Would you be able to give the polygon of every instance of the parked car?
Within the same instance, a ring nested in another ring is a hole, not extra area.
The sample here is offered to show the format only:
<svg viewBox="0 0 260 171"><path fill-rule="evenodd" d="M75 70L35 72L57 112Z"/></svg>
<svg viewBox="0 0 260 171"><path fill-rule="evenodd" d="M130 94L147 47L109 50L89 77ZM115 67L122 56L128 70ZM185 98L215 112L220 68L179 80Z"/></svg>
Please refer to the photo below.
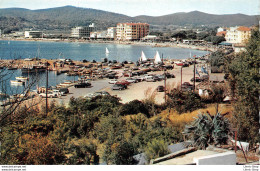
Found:
<svg viewBox="0 0 260 171"><path fill-rule="evenodd" d="M156 81L152 75L151 77L147 77L146 80L146 82L156 82Z"/></svg>
<svg viewBox="0 0 260 171"><path fill-rule="evenodd" d="M91 86L91 83L85 82L80 82L82 83L75 84L74 87L77 88L86 88Z"/></svg>
<svg viewBox="0 0 260 171"><path fill-rule="evenodd" d="M201 81L208 81L209 79L209 75L204 75L200 76Z"/></svg>
<svg viewBox="0 0 260 171"><path fill-rule="evenodd" d="M165 76L166 74L166 78L175 78L175 75L174 74L166 73Z"/></svg>
<svg viewBox="0 0 260 171"><path fill-rule="evenodd" d="M119 81L116 79L111 79L111 81L110 79L108 83L110 84L114 84Z"/></svg>
<svg viewBox="0 0 260 171"><path fill-rule="evenodd" d="M163 92L165 90L164 86L160 85L156 88L157 92Z"/></svg>
<svg viewBox="0 0 260 171"><path fill-rule="evenodd" d="M184 82L181 87L183 91L189 91L194 89L193 85L188 82Z"/></svg>
<svg viewBox="0 0 260 171"><path fill-rule="evenodd" d="M126 82L127 81L131 83L136 83L138 81L136 79L129 77L131 78L126 78Z"/></svg>
<svg viewBox="0 0 260 171"><path fill-rule="evenodd" d="M125 80L120 80L122 81L119 81L115 84L119 84L126 85L127 86L131 84L131 83Z"/></svg>
<svg viewBox="0 0 260 171"><path fill-rule="evenodd" d="M114 90L121 90L125 89L125 86L121 84L114 84L111 89Z"/></svg>
<svg viewBox="0 0 260 171"><path fill-rule="evenodd" d="M47 92L47 97L50 98L57 98L58 96L58 95L52 92ZM46 93L40 93L39 96L43 98L46 98Z"/></svg>
<svg viewBox="0 0 260 171"><path fill-rule="evenodd" d="M165 68L169 70L171 70L175 67L171 65L170 65L166 65Z"/></svg>
<svg viewBox="0 0 260 171"><path fill-rule="evenodd" d="M61 94L62 95L68 94L69 93L69 89L67 88L60 88L59 91Z"/></svg>
<svg viewBox="0 0 260 171"><path fill-rule="evenodd" d="M201 79L199 77L195 77L195 82L201 82ZM194 80L194 78L190 78L192 79L189 81L193 82Z"/></svg>

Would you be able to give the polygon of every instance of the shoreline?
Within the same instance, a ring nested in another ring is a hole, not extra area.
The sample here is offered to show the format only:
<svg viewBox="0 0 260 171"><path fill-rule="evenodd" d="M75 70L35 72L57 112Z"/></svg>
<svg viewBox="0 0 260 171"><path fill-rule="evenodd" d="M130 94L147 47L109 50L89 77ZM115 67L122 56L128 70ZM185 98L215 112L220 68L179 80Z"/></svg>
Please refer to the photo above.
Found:
<svg viewBox="0 0 260 171"><path fill-rule="evenodd" d="M40 38L30 39L21 38L17 39L7 38L0 38L0 40L9 41L29 41L34 42L32 41L45 42L56 42L75 43L88 43L107 44L114 44L127 45L142 46L161 47L183 48L188 49L198 50L205 51L214 52L218 49L216 46L212 47L199 46L193 45L176 43L168 42L161 43L151 42L130 41L112 41L104 40L106 41L100 40L81 40L57 39L44 39Z"/></svg>

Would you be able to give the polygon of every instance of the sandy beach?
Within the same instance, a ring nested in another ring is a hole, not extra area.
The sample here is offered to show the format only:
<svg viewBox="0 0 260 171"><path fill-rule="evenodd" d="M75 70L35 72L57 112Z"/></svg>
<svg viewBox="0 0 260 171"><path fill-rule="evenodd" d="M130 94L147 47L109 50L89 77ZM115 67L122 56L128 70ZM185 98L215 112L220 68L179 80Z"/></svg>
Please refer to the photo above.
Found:
<svg viewBox="0 0 260 171"><path fill-rule="evenodd" d="M151 42L133 41L118 41L100 40L91 40L65 39L49 39L35 38L31 39L19 38L14 39L8 38L0 38L0 40L23 41L33 41L52 42L62 42L81 43L96 43L113 44L132 45L134 45L139 46L137 45L143 46L162 47L168 47L183 48L199 50L205 51L209 51L213 52L217 50L218 47L217 46L207 45L209 46L193 45L180 43L172 42L165 42L161 43L157 42Z"/></svg>

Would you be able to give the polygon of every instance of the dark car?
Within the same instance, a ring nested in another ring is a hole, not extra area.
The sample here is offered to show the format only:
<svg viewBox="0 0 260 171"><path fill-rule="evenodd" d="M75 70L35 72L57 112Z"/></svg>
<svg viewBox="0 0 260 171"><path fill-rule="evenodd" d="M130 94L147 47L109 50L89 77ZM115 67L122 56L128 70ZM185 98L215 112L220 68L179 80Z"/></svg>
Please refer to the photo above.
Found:
<svg viewBox="0 0 260 171"><path fill-rule="evenodd" d="M156 90L158 91L156 92L162 92L166 89L163 88L165 87L161 85L159 86L158 86Z"/></svg>
<svg viewBox="0 0 260 171"><path fill-rule="evenodd" d="M194 89L193 85L188 82L184 82L181 87L183 91L189 91Z"/></svg>
<svg viewBox="0 0 260 171"><path fill-rule="evenodd" d="M195 77L195 82L201 82L201 79L199 77ZM193 82L194 80L194 78L193 78L189 81Z"/></svg>
<svg viewBox="0 0 260 171"><path fill-rule="evenodd" d="M60 88L59 91L62 95L64 94L68 94L69 93L69 89L67 88Z"/></svg>
<svg viewBox="0 0 260 171"><path fill-rule="evenodd" d="M201 81L208 81L209 79L209 75L204 75L200 76Z"/></svg>
<svg viewBox="0 0 260 171"><path fill-rule="evenodd" d="M114 84L111 89L114 90L121 90L126 89L126 86L121 84Z"/></svg>
<svg viewBox="0 0 260 171"><path fill-rule="evenodd" d="M166 78L175 78L175 75L174 74L166 73L165 76L166 74Z"/></svg>
<svg viewBox="0 0 260 171"><path fill-rule="evenodd" d="M84 83L79 83L74 85L75 88L86 88L91 86L91 83L86 83L82 82Z"/></svg>
<svg viewBox="0 0 260 171"><path fill-rule="evenodd" d="M171 65L170 65L166 65L165 68L169 70L171 70L175 67Z"/></svg>

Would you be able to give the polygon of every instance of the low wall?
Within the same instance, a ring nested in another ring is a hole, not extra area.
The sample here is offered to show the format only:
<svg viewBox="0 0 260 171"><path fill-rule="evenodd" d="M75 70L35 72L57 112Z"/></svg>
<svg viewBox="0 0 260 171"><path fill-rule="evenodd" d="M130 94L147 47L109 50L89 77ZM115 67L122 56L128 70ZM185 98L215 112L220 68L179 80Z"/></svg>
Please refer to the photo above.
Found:
<svg viewBox="0 0 260 171"><path fill-rule="evenodd" d="M236 165L236 154L233 152L225 152L223 153L212 155L201 157L196 158L196 156L193 160L195 164L196 162L196 165Z"/></svg>

